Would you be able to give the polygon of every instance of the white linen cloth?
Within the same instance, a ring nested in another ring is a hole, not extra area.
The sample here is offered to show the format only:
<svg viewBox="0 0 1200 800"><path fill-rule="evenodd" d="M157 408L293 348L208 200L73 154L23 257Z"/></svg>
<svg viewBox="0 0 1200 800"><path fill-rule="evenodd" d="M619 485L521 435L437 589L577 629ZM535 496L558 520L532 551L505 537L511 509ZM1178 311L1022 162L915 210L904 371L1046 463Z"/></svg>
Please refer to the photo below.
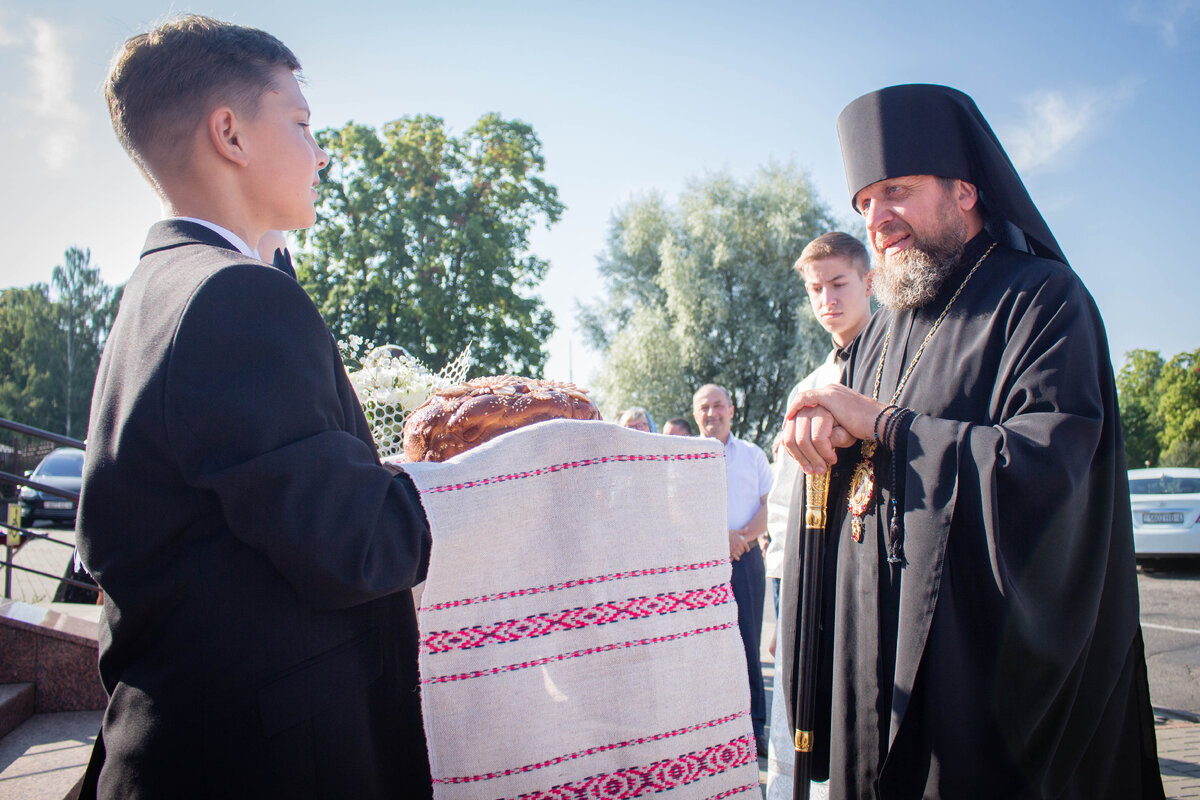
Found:
<svg viewBox="0 0 1200 800"><path fill-rule="evenodd" d="M554 799L658 797L709 800L755 795L760 792L743 653L729 577L724 466L719 441L644 433L603 422L551 421L514 431L444 463L401 464L418 487L431 526L433 546L419 611L422 707L436 797L445 800L488 798Z"/></svg>

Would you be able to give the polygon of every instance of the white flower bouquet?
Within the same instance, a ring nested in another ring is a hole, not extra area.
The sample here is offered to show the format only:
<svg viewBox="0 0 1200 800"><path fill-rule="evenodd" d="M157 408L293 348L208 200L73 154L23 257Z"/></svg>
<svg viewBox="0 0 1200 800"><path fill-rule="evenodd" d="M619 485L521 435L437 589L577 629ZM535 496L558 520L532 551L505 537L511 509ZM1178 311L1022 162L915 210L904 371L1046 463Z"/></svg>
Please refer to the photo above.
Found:
<svg viewBox="0 0 1200 800"><path fill-rule="evenodd" d="M341 343L345 361L359 361L354 355L363 349L369 350L361 360L361 370L346 371L370 425L380 456L386 458L402 452L403 425L408 416L431 396L435 390L464 381L470 361L470 343L438 373L434 373L402 347L391 345L370 348L361 337L351 336L348 343Z"/></svg>

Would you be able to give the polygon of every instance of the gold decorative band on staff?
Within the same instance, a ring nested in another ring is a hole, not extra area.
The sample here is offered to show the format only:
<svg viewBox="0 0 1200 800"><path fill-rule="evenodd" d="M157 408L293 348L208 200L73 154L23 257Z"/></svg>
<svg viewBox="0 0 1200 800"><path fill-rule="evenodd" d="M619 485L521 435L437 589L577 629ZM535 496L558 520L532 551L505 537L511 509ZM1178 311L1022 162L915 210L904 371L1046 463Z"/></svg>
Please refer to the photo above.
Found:
<svg viewBox="0 0 1200 800"><path fill-rule="evenodd" d="M805 731L797 730L795 733L795 750L798 752L811 752L813 744L813 733L810 731Z"/></svg>
<svg viewBox="0 0 1200 800"><path fill-rule="evenodd" d="M827 512L825 508L820 508L808 507L805 512L805 523L807 527L824 529L827 522Z"/></svg>
<svg viewBox="0 0 1200 800"><path fill-rule="evenodd" d="M806 508L806 525L824 527L829 488L829 482L830 476L828 472L805 475L806 488L809 499ZM819 513L821 521L814 523L808 523L809 515L815 512Z"/></svg>

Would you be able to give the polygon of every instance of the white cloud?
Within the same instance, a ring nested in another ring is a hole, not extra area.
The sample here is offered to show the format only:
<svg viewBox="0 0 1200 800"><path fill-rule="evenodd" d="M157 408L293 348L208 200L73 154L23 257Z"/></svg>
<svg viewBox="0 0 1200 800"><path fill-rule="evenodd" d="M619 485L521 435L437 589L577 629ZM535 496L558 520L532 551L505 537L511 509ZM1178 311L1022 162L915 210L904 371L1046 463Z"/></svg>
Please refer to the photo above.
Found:
<svg viewBox="0 0 1200 800"><path fill-rule="evenodd" d="M1133 90L1132 84L1126 83L1111 91L1088 90L1072 94L1062 91L1043 90L1026 97L1024 103L1025 117L1020 124L1008 127L1001 133L1001 139L1019 172L1034 172L1057 162L1116 110L1128 100Z"/></svg>
<svg viewBox="0 0 1200 800"><path fill-rule="evenodd" d="M1170 47L1176 47L1180 40L1181 29L1196 19L1200 18L1200 0L1168 0L1153 5L1149 2L1139 2L1130 10L1130 16L1134 21L1157 29L1165 44Z"/></svg>
<svg viewBox="0 0 1200 800"><path fill-rule="evenodd" d="M34 145L49 166L55 169L65 167L78 150L85 116L74 98L74 67L65 45L62 31L49 22L39 19L30 19L29 24L33 32L32 50L26 62L31 74L29 106L35 129Z"/></svg>

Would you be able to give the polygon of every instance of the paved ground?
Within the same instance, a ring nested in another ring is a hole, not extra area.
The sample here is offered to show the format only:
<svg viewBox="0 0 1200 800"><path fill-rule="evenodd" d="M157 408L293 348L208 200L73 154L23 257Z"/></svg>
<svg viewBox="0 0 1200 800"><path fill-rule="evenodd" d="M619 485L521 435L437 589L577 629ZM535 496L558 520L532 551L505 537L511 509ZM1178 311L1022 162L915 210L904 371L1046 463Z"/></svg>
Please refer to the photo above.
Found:
<svg viewBox="0 0 1200 800"><path fill-rule="evenodd" d="M103 712L79 712L75 713L36 715L0 741L0 800L59 800L81 775ZM1200 722L1159 716L1156 726L1160 766L1167 798L1200 798ZM17 554L16 563L61 577L72 554L71 548L47 542L30 542ZM13 599L42 604L51 602L58 581L13 570ZM763 663L769 705L774 664L765 647L774 630L772 599L767 591L764 631ZM95 619L99 608L72 606L72 612ZM62 541L73 542L72 532L39 529ZM760 777L765 783L765 759L759 759Z"/></svg>
<svg viewBox="0 0 1200 800"><path fill-rule="evenodd" d="M1160 768L1166 797L1170 800L1200 799L1200 722L1188 715L1188 719L1173 718L1161 713L1156 716L1156 731ZM772 693L774 664L772 656L767 652L767 644L774 632L773 608L771 597L768 590L764 612L763 648L761 652L768 707L772 701ZM760 776L765 792L766 770L766 759L759 759Z"/></svg>
<svg viewBox="0 0 1200 800"><path fill-rule="evenodd" d="M58 586L57 578L63 575L73 553L74 533L70 530L39 527L32 528L35 532L49 536L55 541L28 541L17 553L13 563L57 576L52 579L15 569L11 573L12 599L33 603L44 603L52 601ZM4 585L7 576L0 575L0 586ZM5 539L0 536L0 543Z"/></svg>

